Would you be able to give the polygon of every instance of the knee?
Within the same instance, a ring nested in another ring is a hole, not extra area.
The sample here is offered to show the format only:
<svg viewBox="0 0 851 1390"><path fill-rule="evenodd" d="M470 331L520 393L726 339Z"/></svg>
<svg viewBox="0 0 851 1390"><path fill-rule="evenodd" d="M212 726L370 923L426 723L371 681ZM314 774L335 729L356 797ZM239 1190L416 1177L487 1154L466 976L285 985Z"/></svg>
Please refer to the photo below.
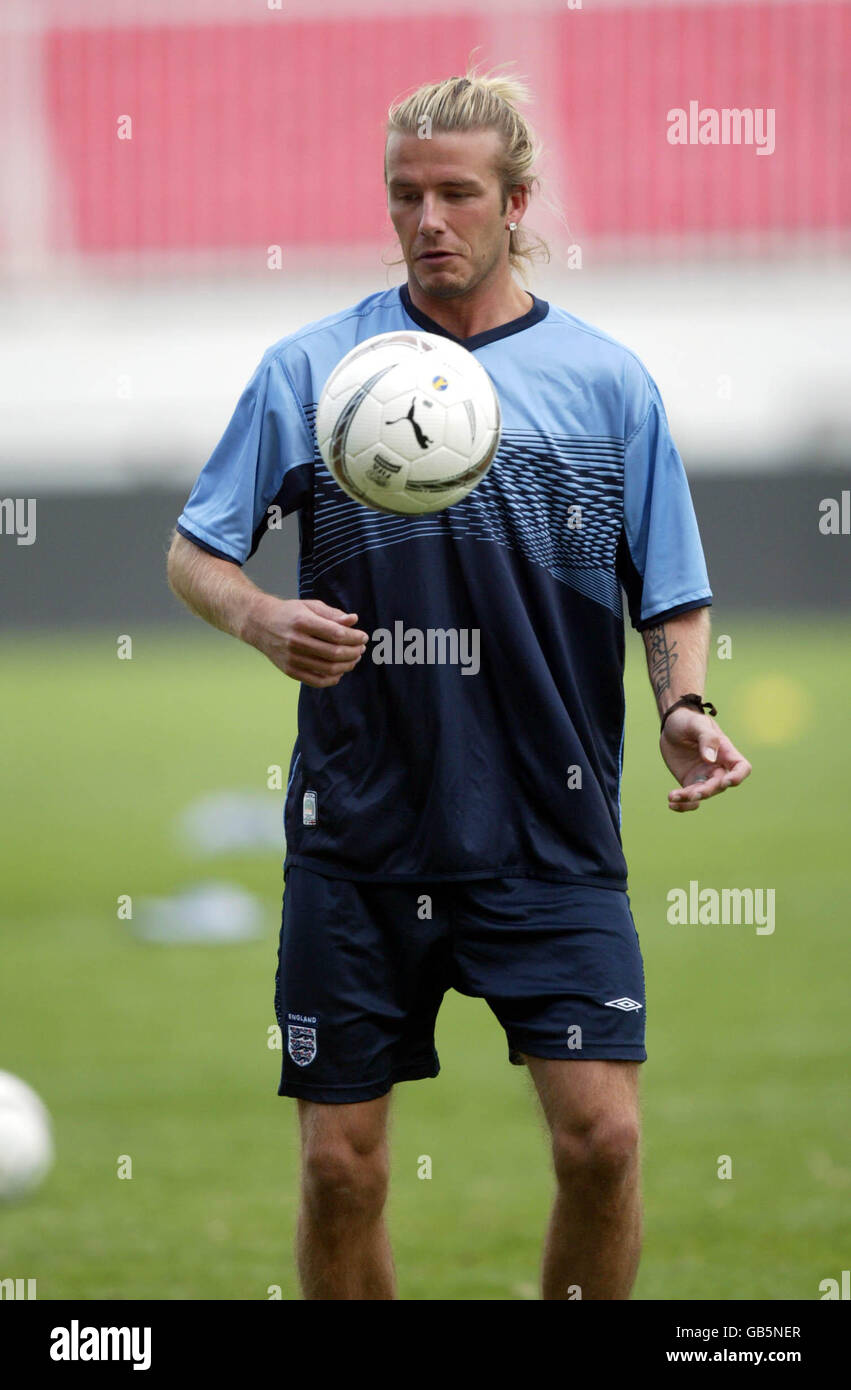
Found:
<svg viewBox="0 0 851 1390"><path fill-rule="evenodd" d="M621 1116L608 1116L584 1124L561 1128L553 1134L553 1153L555 1172L559 1184L575 1186L577 1182L589 1182L598 1186L618 1185L631 1173L638 1159L639 1141L639 1126L636 1118Z"/></svg>
<svg viewBox="0 0 851 1390"><path fill-rule="evenodd" d="M315 1212L327 1219L338 1217L348 1220L373 1218L380 1214L386 1200L389 1181L389 1172L385 1154L379 1148L365 1153L349 1145L336 1144L308 1148L303 1157L303 1187L306 1201Z"/></svg>

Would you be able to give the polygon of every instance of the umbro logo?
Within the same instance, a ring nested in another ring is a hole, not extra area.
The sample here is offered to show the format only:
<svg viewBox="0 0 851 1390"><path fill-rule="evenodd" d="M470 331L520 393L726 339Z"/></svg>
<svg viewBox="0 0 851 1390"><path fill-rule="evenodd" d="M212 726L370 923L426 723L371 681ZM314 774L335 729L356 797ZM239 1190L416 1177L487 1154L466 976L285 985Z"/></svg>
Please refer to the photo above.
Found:
<svg viewBox="0 0 851 1390"><path fill-rule="evenodd" d="M621 997L611 1001L606 1001L604 1007L614 1007L626 1011L632 1011L639 1010L643 1007L639 1002L627 997Z"/></svg>

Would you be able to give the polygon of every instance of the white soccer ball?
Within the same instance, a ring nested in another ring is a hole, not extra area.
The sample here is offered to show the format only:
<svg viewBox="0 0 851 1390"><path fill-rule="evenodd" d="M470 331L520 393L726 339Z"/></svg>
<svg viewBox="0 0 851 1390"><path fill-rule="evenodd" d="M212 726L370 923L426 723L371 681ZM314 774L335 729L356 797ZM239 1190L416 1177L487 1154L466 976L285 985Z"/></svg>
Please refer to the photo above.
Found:
<svg viewBox="0 0 851 1390"><path fill-rule="evenodd" d="M0 1202L10 1202L20 1199L39 1185L52 1165L54 1152L49 1113L36 1093L25 1083L8 1072L0 1071Z"/></svg>
<svg viewBox="0 0 851 1390"><path fill-rule="evenodd" d="M349 496L367 506L387 513L420 514L437 512L465 498L486 474L499 444L501 425L500 405L490 376L471 352L448 339L427 332L398 331L376 335L353 348L336 367L324 385L317 410L316 427L318 447L332 475Z"/></svg>

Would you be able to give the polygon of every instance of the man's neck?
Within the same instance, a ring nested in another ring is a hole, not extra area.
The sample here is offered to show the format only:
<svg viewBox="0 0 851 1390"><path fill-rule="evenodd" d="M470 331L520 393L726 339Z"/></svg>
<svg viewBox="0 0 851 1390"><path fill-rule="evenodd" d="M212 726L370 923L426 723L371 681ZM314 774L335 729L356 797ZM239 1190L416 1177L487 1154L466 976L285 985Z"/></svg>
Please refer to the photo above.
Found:
<svg viewBox="0 0 851 1390"><path fill-rule="evenodd" d="M479 286L468 296L464 295L449 299L438 298L427 294L409 278L408 291L414 306L460 340L465 340L502 326L524 316L533 308L534 297L510 279L508 285L486 288Z"/></svg>

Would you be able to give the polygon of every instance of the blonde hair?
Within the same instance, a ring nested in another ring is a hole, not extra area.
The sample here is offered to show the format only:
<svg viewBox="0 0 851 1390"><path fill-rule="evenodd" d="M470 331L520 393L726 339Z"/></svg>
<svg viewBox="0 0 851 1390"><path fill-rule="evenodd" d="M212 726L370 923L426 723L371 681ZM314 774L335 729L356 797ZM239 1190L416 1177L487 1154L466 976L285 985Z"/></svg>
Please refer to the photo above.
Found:
<svg viewBox="0 0 851 1390"><path fill-rule="evenodd" d="M525 183L531 193L542 183L535 167L541 154L541 148L530 125L517 108L519 103L529 103L532 99L530 90L523 79L494 72L480 75L468 64L467 75L421 86L411 94L393 103L388 110L385 143L385 186L387 181L386 141L392 133L419 134L425 129L429 134L492 128L500 134L502 147L496 166L504 206L514 186ZM526 280L526 267L536 259L550 260L550 252L546 242L536 234L526 232L521 226L509 233L509 264Z"/></svg>

